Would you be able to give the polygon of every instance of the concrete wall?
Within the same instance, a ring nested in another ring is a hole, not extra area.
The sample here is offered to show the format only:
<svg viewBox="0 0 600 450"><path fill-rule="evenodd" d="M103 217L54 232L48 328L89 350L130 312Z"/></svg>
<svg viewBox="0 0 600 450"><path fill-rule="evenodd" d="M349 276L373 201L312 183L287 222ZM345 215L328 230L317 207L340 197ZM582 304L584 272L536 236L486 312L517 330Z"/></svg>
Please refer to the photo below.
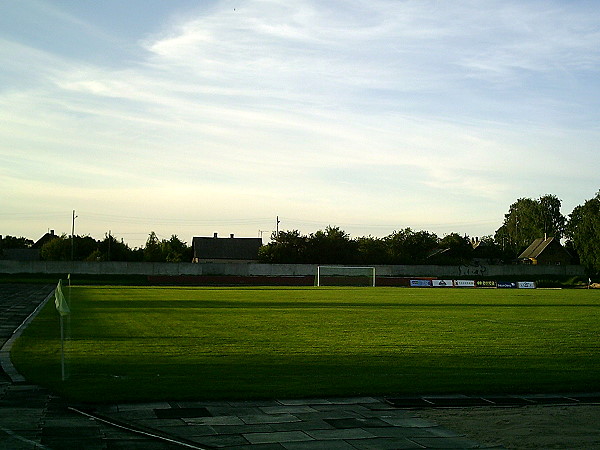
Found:
<svg viewBox="0 0 600 450"><path fill-rule="evenodd" d="M0 260L0 272L5 274L28 273L120 275L219 275L242 276L315 276L317 265L238 263L155 263L133 262L72 262L50 261L16 261ZM409 277L414 276L432 277L469 278L488 277L497 278L513 276L529 277L560 276L584 276L583 266L567 265L494 265L440 266L426 265L420 266L392 265L390 266L376 266L377 276Z"/></svg>

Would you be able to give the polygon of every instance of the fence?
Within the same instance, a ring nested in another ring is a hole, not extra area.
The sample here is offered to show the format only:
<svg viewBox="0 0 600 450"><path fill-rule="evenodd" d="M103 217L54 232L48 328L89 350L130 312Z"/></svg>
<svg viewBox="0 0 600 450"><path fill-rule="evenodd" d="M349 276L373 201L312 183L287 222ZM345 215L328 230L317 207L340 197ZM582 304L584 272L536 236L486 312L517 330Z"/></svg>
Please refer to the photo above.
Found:
<svg viewBox="0 0 600 450"><path fill-rule="evenodd" d="M182 275L199 276L203 275L280 277L311 276L316 275L317 265L301 264L222 263L156 263L134 262L76 262L54 261L18 261L0 260L0 273L5 274L80 274L103 275L152 275L173 276ZM577 265L475 265L451 266L421 265L390 265L388 266L376 266L377 277L427 277L470 278L529 277L533 278L546 277L564 277L585 276L584 267Z"/></svg>

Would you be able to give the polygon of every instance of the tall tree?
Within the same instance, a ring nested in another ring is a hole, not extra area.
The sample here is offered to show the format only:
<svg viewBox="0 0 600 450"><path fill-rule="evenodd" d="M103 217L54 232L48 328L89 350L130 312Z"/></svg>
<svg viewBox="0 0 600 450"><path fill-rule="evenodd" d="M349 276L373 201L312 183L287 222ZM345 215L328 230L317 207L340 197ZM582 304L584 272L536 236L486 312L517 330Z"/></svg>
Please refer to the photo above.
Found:
<svg viewBox="0 0 600 450"><path fill-rule="evenodd" d="M192 258L191 252L191 248L187 244L187 243L179 239L177 235L172 235L169 240L163 240L161 244L162 248L162 252L165 258L165 262L190 262Z"/></svg>
<svg viewBox="0 0 600 450"><path fill-rule="evenodd" d="M373 264L380 265L387 264L388 256L386 241L383 239L370 236L362 237L357 239L357 243L358 259L361 264Z"/></svg>
<svg viewBox="0 0 600 450"><path fill-rule="evenodd" d="M561 201L558 197L548 194L536 200L529 198L521 198L511 205L502 225L495 233L495 240L503 250L515 256L528 246L535 239L546 236L559 239L563 236L566 219L560 211Z"/></svg>
<svg viewBox="0 0 600 450"><path fill-rule="evenodd" d="M351 264L356 262L357 256L357 242L350 238L349 234L345 232L338 227L328 226L324 230L320 230L310 235L307 240L307 257L309 262L320 264Z"/></svg>
<svg viewBox="0 0 600 450"><path fill-rule="evenodd" d="M143 251L143 255L144 261L149 262L163 262L165 258L164 259L161 243L159 239L154 231L150 233Z"/></svg>
<svg viewBox="0 0 600 450"><path fill-rule="evenodd" d="M570 215L569 221L566 229L568 237L579 256L580 261L590 273L596 274L600 273L600 190L593 198L587 201L582 205L577 206Z"/></svg>
<svg viewBox="0 0 600 450"><path fill-rule="evenodd" d="M43 260L56 261L66 261L71 259L71 249L72 239L64 234L50 241L43 245L40 251L40 255ZM90 236L74 236L74 248L75 252L73 256L76 261L89 260L97 260L98 242Z"/></svg>
<svg viewBox="0 0 600 450"><path fill-rule="evenodd" d="M428 255L437 247L439 239L436 234L425 231L421 231L415 232L410 228L406 228L395 232L385 238L388 249L389 259L391 264L401 264L405 265L425 263Z"/></svg>
<svg viewBox="0 0 600 450"><path fill-rule="evenodd" d="M104 239L98 243L98 249L101 255L101 260L106 261L131 261L133 258L133 253L130 247L121 239L120 241L110 234L106 234Z"/></svg>
<svg viewBox="0 0 600 450"><path fill-rule="evenodd" d="M40 256L42 260L51 261L65 261L70 260L71 256L71 240L64 234L54 239L49 241L43 245L40 251Z"/></svg>
<svg viewBox="0 0 600 450"><path fill-rule="evenodd" d="M473 247L470 239L466 236L462 236L457 233L450 233L442 238L439 242L440 249L446 249L448 250L441 254L436 258L437 264L452 265L458 265L467 263L471 261L473 253Z"/></svg>
<svg viewBox="0 0 600 450"><path fill-rule="evenodd" d="M259 250L259 259L264 262L277 264L278 263L298 264L306 262L307 237L296 230L291 231L281 231L278 233L273 232L271 236L271 242L263 246Z"/></svg>

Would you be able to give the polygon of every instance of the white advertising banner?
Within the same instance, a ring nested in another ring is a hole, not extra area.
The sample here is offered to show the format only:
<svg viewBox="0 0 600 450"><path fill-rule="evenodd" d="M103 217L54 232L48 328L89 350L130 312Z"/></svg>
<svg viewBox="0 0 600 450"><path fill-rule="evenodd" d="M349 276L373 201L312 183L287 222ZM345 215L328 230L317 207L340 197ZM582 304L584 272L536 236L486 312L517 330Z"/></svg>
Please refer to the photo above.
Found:
<svg viewBox="0 0 600 450"><path fill-rule="evenodd" d="M434 287L453 287L453 280L432 280L433 286Z"/></svg>
<svg viewBox="0 0 600 450"><path fill-rule="evenodd" d="M454 280L454 286L457 287L475 287L475 281L473 280Z"/></svg>
<svg viewBox="0 0 600 450"><path fill-rule="evenodd" d="M534 289L536 288L535 283L536 282L518 282L517 285L519 289Z"/></svg>
<svg viewBox="0 0 600 450"><path fill-rule="evenodd" d="M432 285L431 280L422 279L419 279L415 280L410 280L410 286L413 287L431 287Z"/></svg>

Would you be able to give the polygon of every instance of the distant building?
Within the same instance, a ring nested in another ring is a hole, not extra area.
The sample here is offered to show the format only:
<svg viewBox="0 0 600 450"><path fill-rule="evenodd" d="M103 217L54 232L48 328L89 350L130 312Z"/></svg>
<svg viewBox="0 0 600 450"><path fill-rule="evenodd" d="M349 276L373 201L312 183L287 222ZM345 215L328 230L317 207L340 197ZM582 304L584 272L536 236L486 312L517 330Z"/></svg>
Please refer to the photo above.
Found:
<svg viewBox="0 0 600 450"><path fill-rule="evenodd" d="M48 242L57 238L59 237L56 235L54 230L50 230L50 231L46 233L32 245L31 249L40 249Z"/></svg>
<svg viewBox="0 0 600 450"><path fill-rule="evenodd" d="M11 248L1 249L0 258L5 260L24 261L40 261L40 251L43 245L52 240L58 238L53 229L48 232L45 234L28 248Z"/></svg>
<svg viewBox="0 0 600 450"><path fill-rule="evenodd" d="M551 265L561 265L572 264L573 259L569 252L561 245L559 241L553 237L547 238L539 238L533 241L531 245L524 251L518 257L519 262L526 264Z"/></svg>
<svg viewBox="0 0 600 450"><path fill-rule="evenodd" d="M262 238L237 238L232 234L227 238L221 238L215 233L213 237L194 237L192 242L193 252L193 262L197 263L202 262L254 262L258 260L258 253L259 249L262 245Z"/></svg>

